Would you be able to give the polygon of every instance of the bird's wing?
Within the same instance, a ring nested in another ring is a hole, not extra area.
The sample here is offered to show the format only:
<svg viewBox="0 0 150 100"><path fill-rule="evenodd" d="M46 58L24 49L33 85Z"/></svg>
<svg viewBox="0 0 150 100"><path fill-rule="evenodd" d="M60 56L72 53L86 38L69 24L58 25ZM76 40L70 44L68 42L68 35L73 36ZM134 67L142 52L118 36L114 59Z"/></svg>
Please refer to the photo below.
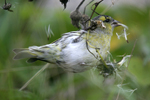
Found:
<svg viewBox="0 0 150 100"><path fill-rule="evenodd" d="M59 45L63 48L67 46L67 45L71 43L83 33L87 32L83 30L79 30L81 31L74 31L66 33L63 34L61 38L54 42L55 44ZM81 40L82 40L82 39L81 38Z"/></svg>

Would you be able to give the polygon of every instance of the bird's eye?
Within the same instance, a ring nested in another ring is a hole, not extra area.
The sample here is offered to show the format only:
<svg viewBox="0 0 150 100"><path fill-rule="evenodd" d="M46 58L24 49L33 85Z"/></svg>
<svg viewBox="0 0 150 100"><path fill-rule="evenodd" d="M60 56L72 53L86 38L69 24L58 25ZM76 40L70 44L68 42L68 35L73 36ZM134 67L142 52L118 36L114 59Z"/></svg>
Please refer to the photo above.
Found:
<svg viewBox="0 0 150 100"><path fill-rule="evenodd" d="M103 22L110 22L110 19L107 19Z"/></svg>

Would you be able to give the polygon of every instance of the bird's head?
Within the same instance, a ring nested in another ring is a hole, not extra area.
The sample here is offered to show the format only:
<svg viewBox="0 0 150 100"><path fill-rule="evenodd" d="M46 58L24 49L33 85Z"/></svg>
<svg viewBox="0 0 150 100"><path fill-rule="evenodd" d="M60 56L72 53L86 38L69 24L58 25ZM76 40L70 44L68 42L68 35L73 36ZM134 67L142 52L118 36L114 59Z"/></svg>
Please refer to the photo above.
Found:
<svg viewBox="0 0 150 100"><path fill-rule="evenodd" d="M97 25L94 26L96 27L94 28L102 31L106 33L112 33L115 27L119 26L128 27L126 26L125 25L120 23L119 21L115 20L111 17L106 15L100 15L98 16L94 18L93 18L91 22L92 22Z"/></svg>
<svg viewBox="0 0 150 100"><path fill-rule="evenodd" d="M106 15L100 15L96 17L91 20L97 21L101 21L104 25L104 27L105 25L107 29L107 26L110 27L114 28L118 26L122 25L119 21L115 20L111 17Z"/></svg>

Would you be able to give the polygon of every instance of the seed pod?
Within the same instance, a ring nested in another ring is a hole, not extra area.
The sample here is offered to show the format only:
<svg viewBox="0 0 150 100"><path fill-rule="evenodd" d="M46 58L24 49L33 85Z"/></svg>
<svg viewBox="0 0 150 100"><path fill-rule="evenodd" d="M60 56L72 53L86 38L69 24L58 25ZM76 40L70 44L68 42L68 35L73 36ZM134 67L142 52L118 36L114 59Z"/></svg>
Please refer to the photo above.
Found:
<svg viewBox="0 0 150 100"><path fill-rule="evenodd" d="M86 29L88 26L89 18L90 20L89 16L84 14L83 16L82 14L82 17L80 21L80 24L82 29Z"/></svg>
<svg viewBox="0 0 150 100"><path fill-rule="evenodd" d="M75 27L80 28L79 23L80 19L81 21L82 15L78 10L76 10L74 11L70 14L70 16L72 23Z"/></svg>
<svg viewBox="0 0 150 100"><path fill-rule="evenodd" d="M13 12L13 10L10 10L11 6L11 4L10 3L6 3L6 0L5 1L5 3L2 8L5 10L7 10L11 12Z"/></svg>
<svg viewBox="0 0 150 100"><path fill-rule="evenodd" d="M7 4L4 4L2 8L5 10L9 10L11 8L11 4L9 3L5 3Z"/></svg>
<svg viewBox="0 0 150 100"><path fill-rule="evenodd" d="M82 17L82 15L79 11L80 7L83 3L85 0L82 0L78 6L77 6L76 10L71 13L70 16L72 23L75 27L80 28L79 23Z"/></svg>

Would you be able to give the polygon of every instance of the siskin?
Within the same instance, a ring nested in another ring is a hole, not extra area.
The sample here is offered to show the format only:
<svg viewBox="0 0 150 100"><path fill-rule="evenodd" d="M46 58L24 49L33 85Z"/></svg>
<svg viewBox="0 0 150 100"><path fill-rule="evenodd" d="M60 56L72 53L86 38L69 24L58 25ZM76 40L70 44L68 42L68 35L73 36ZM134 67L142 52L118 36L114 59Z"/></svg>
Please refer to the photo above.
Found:
<svg viewBox="0 0 150 100"><path fill-rule="evenodd" d="M45 45L41 46L32 46L28 48L15 49L13 50L16 54L14 58L15 59L30 58L26 61L29 63L32 63L38 60L47 62L53 64L55 64L64 69L68 71L76 73L78 72L82 72L91 68L96 67L99 65L103 64L103 60L105 60L107 58L109 50L110 50L110 43L114 28L118 26L122 26L124 27L125 25L120 23L119 21L115 20L111 17L106 15L99 15L91 20L91 21L87 23L89 27L83 30L68 32L69 33L64 33L62 37L56 41L50 44Z"/></svg>

